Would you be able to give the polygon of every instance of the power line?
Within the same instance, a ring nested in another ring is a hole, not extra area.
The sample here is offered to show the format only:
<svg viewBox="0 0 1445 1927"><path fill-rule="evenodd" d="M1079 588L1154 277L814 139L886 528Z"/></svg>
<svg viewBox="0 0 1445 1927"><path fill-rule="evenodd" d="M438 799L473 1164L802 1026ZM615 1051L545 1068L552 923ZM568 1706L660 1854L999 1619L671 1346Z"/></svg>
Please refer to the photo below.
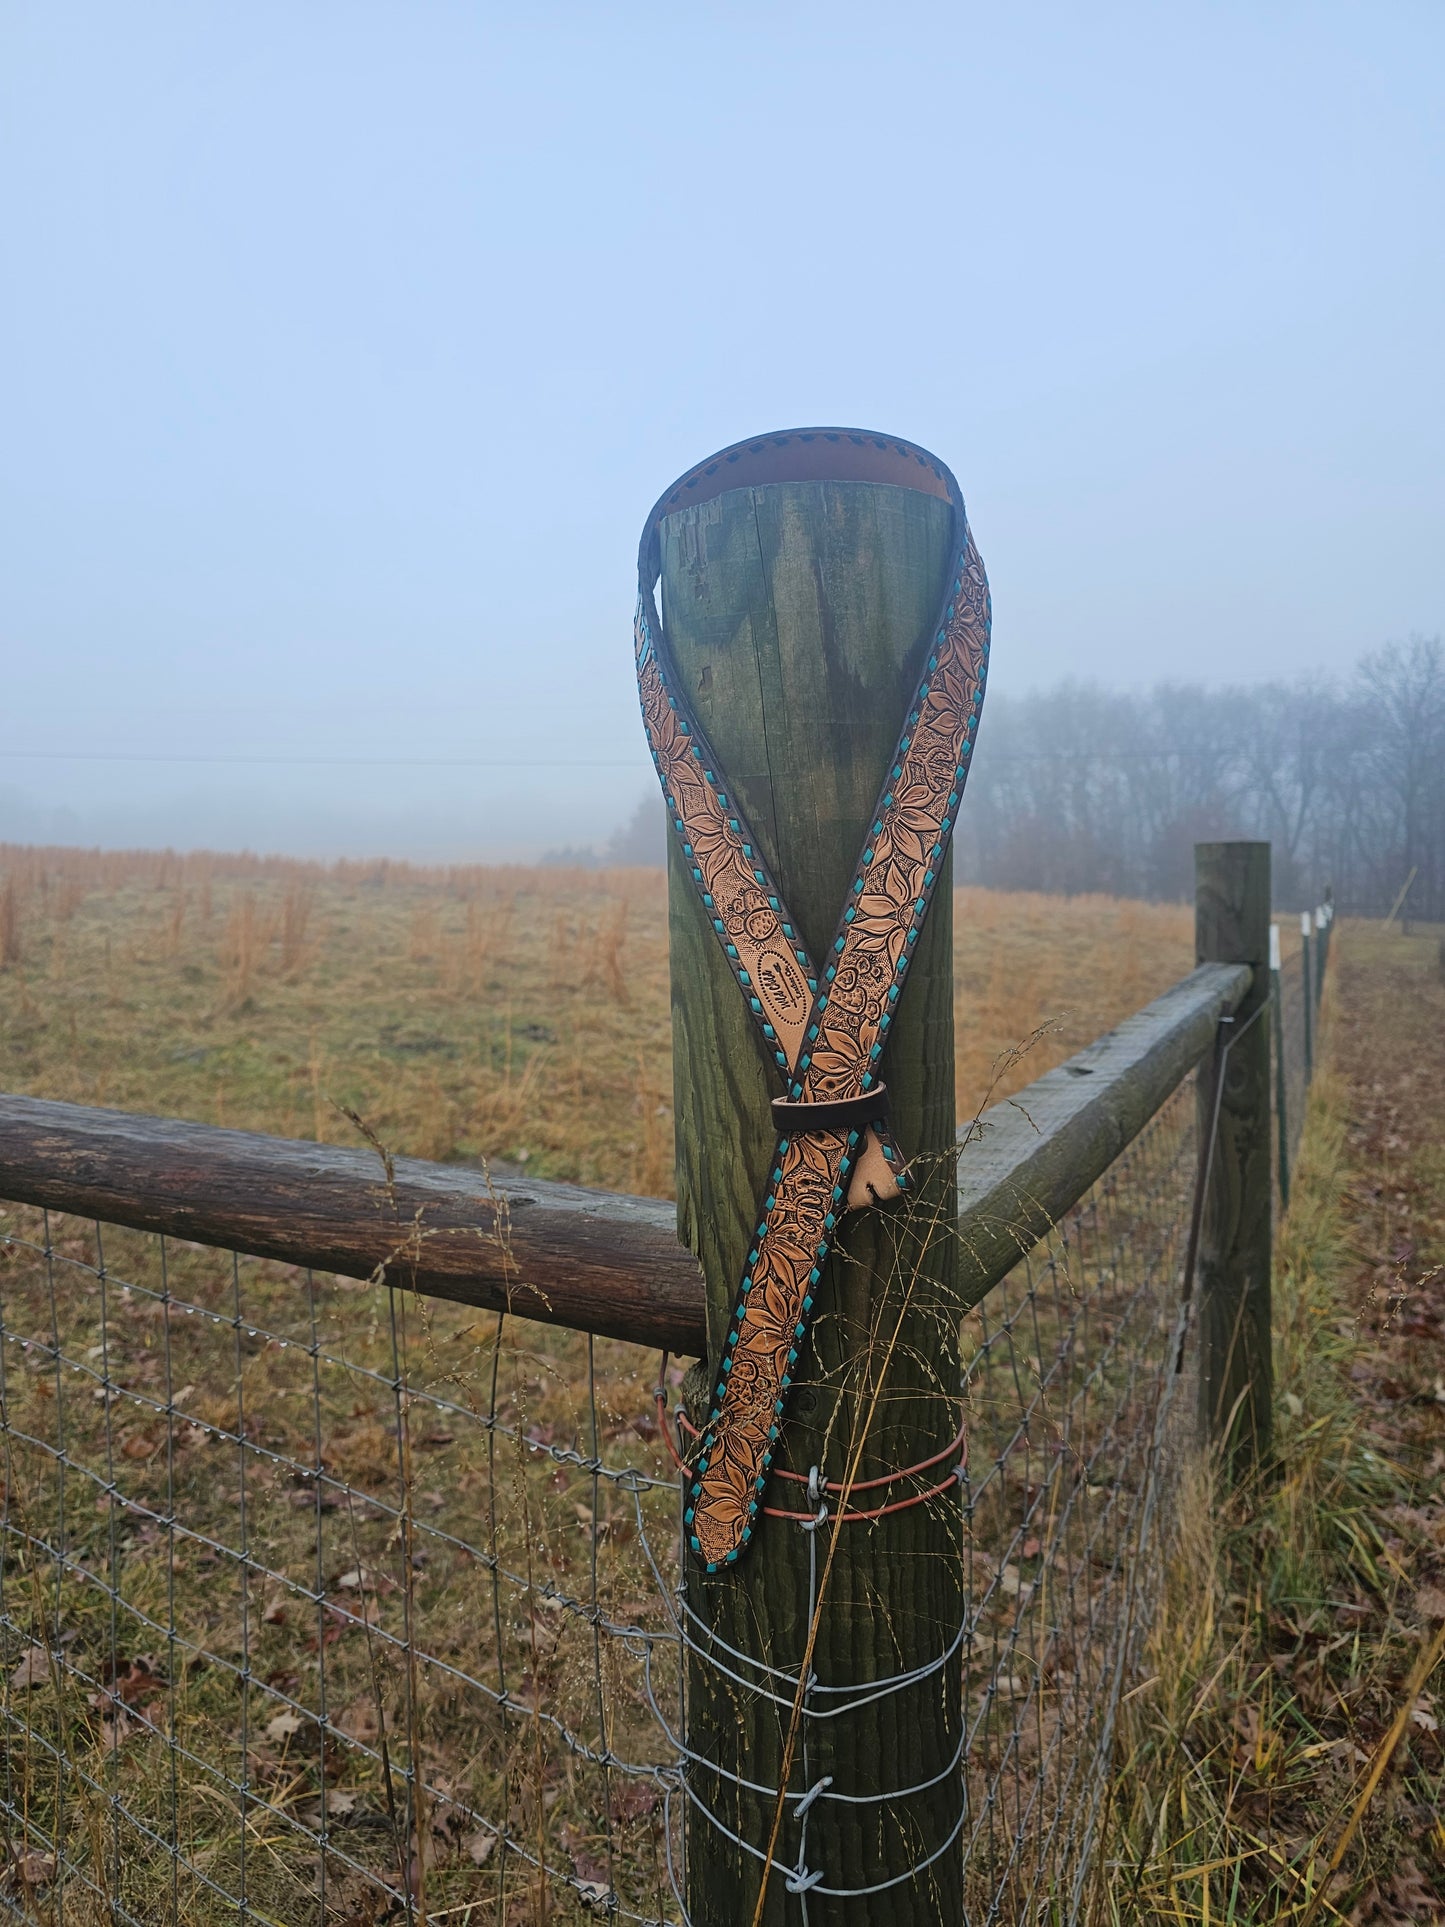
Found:
<svg viewBox="0 0 1445 1927"><path fill-rule="evenodd" d="M0 759L63 762L102 762L168 765L381 768L392 767L502 769L601 769L640 770L645 766L642 755L629 759L549 758L394 757L323 757L304 755L280 755L18 750L0 747ZM1122 767L1182 763L1223 764L1227 761L1217 749L1166 748L1138 751L1101 748L1082 751L987 751L981 743L978 756L991 766L1045 764L1052 766Z"/></svg>
<svg viewBox="0 0 1445 1927"><path fill-rule="evenodd" d="M642 756L626 760L530 757L505 759L437 757L340 757L177 754L0 749L0 759L64 762L97 762L157 764L345 767L363 769L396 767L504 769L603 769L642 770L646 764Z"/></svg>

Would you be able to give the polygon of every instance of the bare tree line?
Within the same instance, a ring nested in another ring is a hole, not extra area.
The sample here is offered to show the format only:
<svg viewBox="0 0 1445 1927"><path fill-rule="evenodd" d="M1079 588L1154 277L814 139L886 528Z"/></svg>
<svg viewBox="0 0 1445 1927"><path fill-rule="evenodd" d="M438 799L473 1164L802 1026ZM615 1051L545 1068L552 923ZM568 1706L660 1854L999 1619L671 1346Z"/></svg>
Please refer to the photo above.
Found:
<svg viewBox="0 0 1445 1927"><path fill-rule="evenodd" d="M1406 912L1422 919L1445 919L1445 655L1439 637L1381 648L1342 677L1221 689L1168 682L1135 694L1075 682L1019 696L994 693L988 701L956 845L956 878L1000 888L1187 900L1193 893L1193 844L1211 838L1260 837L1273 845L1276 904L1283 908L1312 906L1331 883L1342 910L1383 916L1413 871ZM558 851L554 861L663 862L666 831L658 804L649 797L602 852Z"/></svg>
<svg viewBox="0 0 1445 1927"><path fill-rule="evenodd" d="M1382 915L1413 870L1408 909L1419 918L1445 916L1445 655L1437 637L1364 655L1352 673L1338 679L1220 689L1167 683L1134 695L1078 684L989 703L959 833L959 878L1000 887L1185 899L1193 890L1193 843L1210 838L1257 837L1273 844L1276 903L1311 906L1330 883L1342 909Z"/></svg>

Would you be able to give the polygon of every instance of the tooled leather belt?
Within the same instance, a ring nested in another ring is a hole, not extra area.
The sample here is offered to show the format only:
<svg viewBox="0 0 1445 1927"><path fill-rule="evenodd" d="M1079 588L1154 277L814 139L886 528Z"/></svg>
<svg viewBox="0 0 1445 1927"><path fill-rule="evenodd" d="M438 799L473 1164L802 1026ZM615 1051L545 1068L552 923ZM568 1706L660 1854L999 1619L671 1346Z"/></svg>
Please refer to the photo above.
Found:
<svg viewBox="0 0 1445 1927"><path fill-rule="evenodd" d="M989 651L990 595L953 474L926 451L893 438L840 429L815 429L763 437L728 448L679 479L653 509L641 538L635 644L638 685L648 741L690 876L786 1091L772 1103L779 1138L723 1354L685 1513L691 1546L712 1572L737 1558L751 1537L782 1426L786 1397L807 1332L823 1267L845 1211L896 1199L908 1181L889 1129L880 1061L954 825L974 744ZM923 672L884 777L832 943L821 966L812 959L754 834L689 707L655 600L663 517L732 488L806 480L862 480L921 489L949 501L954 517L953 556Z"/></svg>

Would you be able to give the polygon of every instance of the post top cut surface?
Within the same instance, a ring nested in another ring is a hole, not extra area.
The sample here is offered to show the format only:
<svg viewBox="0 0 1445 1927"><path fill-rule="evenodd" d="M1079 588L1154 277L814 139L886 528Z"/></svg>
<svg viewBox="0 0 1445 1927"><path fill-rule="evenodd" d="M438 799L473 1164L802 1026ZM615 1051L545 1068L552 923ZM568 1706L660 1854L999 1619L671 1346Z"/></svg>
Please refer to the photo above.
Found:
<svg viewBox="0 0 1445 1927"><path fill-rule="evenodd" d="M642 566L648 581L657 579L656 529L664 517L733 489L773 483L821 481L862 481L904 487L948 501L958 501L958 488L948 467L926 449L897 437L854 428L816 427L780 431L744 440L716 453L683 474L661 496L648 517L643 536Z"/></svg>

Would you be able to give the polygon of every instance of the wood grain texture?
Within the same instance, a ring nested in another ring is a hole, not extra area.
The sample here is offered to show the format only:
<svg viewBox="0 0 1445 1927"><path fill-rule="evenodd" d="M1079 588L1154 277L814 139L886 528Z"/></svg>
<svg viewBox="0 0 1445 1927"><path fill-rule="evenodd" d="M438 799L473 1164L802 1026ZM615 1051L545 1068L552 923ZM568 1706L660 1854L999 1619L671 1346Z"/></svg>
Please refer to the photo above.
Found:
<svg viewBox="0 0 1445 1927"><path fill-rule="evenodd" d="M662 528L663 614L687 693L816 958L831 939L876 796L922 666L952 551L949 505L910 490L856 482L779 484L732 491L666 518ZM916 1159L920 1193L910 1208L852 1216L819 1288L811 1339L787 1408L781 1464L839 1479L867 1397L865 1357L879 1369L879 1336L903 1319L859 1472L865 1478L936 1452L956 1426L957 1363L951 889L942 877L883 1064L899 1144ZM726 1332L775 1139L768 1106L776 1088L702 910L674 855L669 895L680 1234L704 1264L710 1354L715 1358ZM812 1664L823 1682L880 1680L935 1658L957 1629L961 1608L960 1515L946 1504L903 1512L870 1528L844 1527ZM957 1666L850 1715L814 1725L809 1734L809 1781L831 1772L841 1790L880 1793L928 1780L954 1753L960 1713ZM808 1538L794 1523L764 1518L748 1558L712 1582L690 1572L691 1603L723 1640L768 1666L797 1667L807 1634ZM695 1790L734 1833L766 1843L773 1803L738 1790L728 1776L775 1784L788 1714L695 1659L689 1675L689 1743L721 1772L696 1769ZM948 1778L922 1796L858 1807L820 1800L809 1813L808 1858L832 1888L862 1887L906 1870L944 1840L958 1815L959 1783ZM698 1925L750 1919L759 1866L695 1813L690 1820L689 1909ZM916 1880L870 1899L814 1901L836 1922L932 1922L960 1912L958 1854L947 1852ZM795 1920L798 1907L774 1873L765 1918ZM800 1506L802 1493L774 1476L767 1503ZM797 1827L785 1825L779 1855L785 1866L797 1859Z"/></svg>
<svg viewBox="0 0 1445 1927"><path fill-rule="evenodd" d="M1196 958L1249 967L1250 983L1234 1012L1228 1054L1205 1059L1198 1084L1200 1146L1205 1146L1218 1104L1213 1153L1205 1155L1209 1176L1203 1199L1196 1275L1199 1343L1199 1420L1203 1440L1220 1450L1233 1475L1243 1475L1267 1456L1272 1435L1270 1031L1268 945L1270 914L1270 847L1267 843L1233 842L1196 845Z"/></svg>
<svg viewBox="0 0 1445 1927"><path fill-rule="evenodd" d="M388 1282L442 1297L566 1326L695 1353L701 1341L702 1289L697 1264L676 1242L671 1204L531 1180L486 1180L480 1172L396 1158L390 1184L378 1154L15 1096L0 1096L0 1197L356 1278L384 1273Z"/></svg>

